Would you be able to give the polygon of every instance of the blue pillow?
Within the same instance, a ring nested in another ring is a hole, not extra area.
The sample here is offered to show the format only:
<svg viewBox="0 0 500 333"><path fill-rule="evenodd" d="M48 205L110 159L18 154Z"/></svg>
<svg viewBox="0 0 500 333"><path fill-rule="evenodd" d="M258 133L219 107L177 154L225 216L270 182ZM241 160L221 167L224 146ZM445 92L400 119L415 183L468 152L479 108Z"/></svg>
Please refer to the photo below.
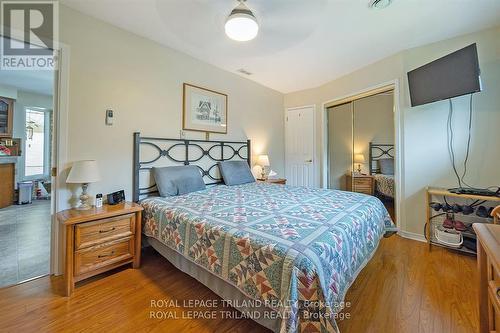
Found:
<svg viewBox="0 0 500 333"><path fill-rule="evenodd" d="M161 197L181 195L196 191L204 190L206 186L203 180L202 176L198 167L197 166L186 166L182 166L160 167L161 168L153 167L152 169L154 178Z"/></svg>
<svg viewBox="0 0 500 333"><path fill-rule="evenodd" d="M248 183L255 182L255 179L253 175L247 162L245 161L224 161L222 162L218 162L219 168L220 171L225 184L228 185L238 185Z"/></svg>
<svg viewBox="0 0 500 333"><path fill-rule="evenodd" d="M380 172L385 175L394 175L394 159L390 159L386 158L388 159L379 159L378 161L380 168Z"/></svg>

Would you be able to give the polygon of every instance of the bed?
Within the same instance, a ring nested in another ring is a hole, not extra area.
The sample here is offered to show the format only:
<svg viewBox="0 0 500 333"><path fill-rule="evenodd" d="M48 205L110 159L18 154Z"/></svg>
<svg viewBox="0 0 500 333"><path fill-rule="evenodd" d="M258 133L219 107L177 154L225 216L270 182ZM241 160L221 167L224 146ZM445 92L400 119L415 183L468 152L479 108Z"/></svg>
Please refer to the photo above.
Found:
<svg viewBox="0 0 500 333"><path fill-rule="evenodd" d="M394 144L381 144L370 142L369 147L369 170L375 181L375 195L380 198L386 200L394 200L395 194L395 190L394 167L392 167L392 171L384 172L383 171L380 164L383 161L392 160L392 165L394 162Z"/></svg>
<svg viewBox="0 0 500 333"><path fill-rule="evenodd" d="M144 233L152 246L178 268L197 279L248 317L276 332L338 332L335 319L343 305L344 296L358 274L371 258L384 234L396 230L383 204L377 198L357 193L263 183L251 183L234 186L223 185L214 167L202 162L204 158L212 161L234 159L249 160L250 141L232 143L216 141L196 142L161 138L176 147L184 146L184 158L171 156L172 148L162 148L149 138L142 138L136 132L134 146L134 198L145 208L143 216ZM161 157L166 157L173 162L184 163L195 160L207 181L213 184L204 190L173 197L155 197L155 185L150 183L141 186L141 174L148 172L150 164L158 161ZM142 146L148 146L158 153L159 157L140 159ZM203 158L189 158L191 143L194 150L202 150ZM229 157L223 151L227 145L237 145L228 150Z"/></svg>

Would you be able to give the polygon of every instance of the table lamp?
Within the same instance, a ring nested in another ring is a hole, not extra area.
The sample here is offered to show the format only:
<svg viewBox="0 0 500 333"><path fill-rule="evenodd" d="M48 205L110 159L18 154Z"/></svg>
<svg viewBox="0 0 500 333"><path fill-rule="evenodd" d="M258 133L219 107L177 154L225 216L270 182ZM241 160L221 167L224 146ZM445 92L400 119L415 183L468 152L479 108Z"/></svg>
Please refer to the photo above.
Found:
<svg viewBox="0 0 500 333"><path fill-rule="evenodd" d="M80 198L80 204L78 208L80 210L87 210L92 207L89 202L89 197L87 193L87 189L89 184L100 180L100 178L97 163L95 160L83 160L81 161L74 162L66 181L66 183L73 183L82 184L82 193L79 198Z"/></svg>
<svg viewBox="0 0 500 333"><path fill-rule="evenodd" d="M262 169L261 174L261 179L265 180L266 178L266 176L265 167L270 166L269 158L268 155L259 155L257 164L259 164L260 165Z"/></svg>
<svg viewBox="0 0 500 333"><path fill-rule="evenodd" d="M358 168L355 170L359 173L361 173L361 164L365 163L365 158L363 154L355 154L354 157L354 163L358 163Z"/></svg>

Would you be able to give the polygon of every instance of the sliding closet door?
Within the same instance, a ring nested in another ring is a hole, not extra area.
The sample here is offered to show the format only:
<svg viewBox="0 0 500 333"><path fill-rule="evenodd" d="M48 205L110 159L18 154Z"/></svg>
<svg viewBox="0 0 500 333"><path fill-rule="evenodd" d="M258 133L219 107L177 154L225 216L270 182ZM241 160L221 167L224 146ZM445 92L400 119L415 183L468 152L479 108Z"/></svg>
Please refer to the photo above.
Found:
<svg viewBox="0 0 500 333"><path fill-rule="evenodd" d="M361 165L362 173L369 174L369 146L370 142L377 144L394 144L394 126L393 103L393 91L385 93L379 94L359 99L353 102L353 122L354 154L363 154L367 163Z"/></svg>
<svg viewBox="0 0 500 333"><path fill-rule="evenodd" d="M346 190L346 173L351 172L352 164L353 132L352 119L352 103L348 103L329 108L327 113L328 129L328 165L329 189Z"/></svg>

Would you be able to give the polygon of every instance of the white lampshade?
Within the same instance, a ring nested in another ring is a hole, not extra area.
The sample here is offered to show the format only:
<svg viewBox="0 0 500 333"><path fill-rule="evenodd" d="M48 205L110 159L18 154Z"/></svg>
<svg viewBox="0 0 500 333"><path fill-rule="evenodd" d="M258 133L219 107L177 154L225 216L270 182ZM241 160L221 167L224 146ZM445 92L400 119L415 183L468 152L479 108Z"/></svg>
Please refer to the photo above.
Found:
<svg viewBox="0 0 500 333"><path fill-rule="evenodd" d="M67 178L66 183L78 183L82 184L96 182L100 180L100 176L96 160L84 160L82 161L78 161L74 163L69 174Z"/></svg>
<svg viewBox="0 0 500 333"><path fill-rule="evenodd" d="M225 24L225 31L227 36L232 39L238 41L248 41L253 39L258 35L259 26L255 17L251 10L245 5L243 0L240 0L240 4L235 8L233 10L229 16Z"/></svg>
<svg viewBox="0 0 500 333"><path fill-rule="evenodd" d="M365 158L363 154L355 154L354 157L354 163L365 163Z"/></svg>
<svg viewBox="0 0 500 333"><path fill-rule="evenodd" d="M258 164L261 166L270 166L269 158L268 155L259 155L258 160Z"/></svg>

